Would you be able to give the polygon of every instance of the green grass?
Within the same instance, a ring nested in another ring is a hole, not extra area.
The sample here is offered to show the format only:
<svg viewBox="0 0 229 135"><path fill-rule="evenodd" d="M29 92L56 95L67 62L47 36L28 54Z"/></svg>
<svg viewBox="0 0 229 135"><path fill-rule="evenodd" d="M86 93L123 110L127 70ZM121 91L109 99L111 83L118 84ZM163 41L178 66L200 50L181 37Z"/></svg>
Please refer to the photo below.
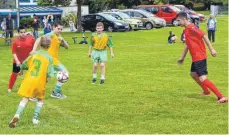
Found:
<svg viewBox="0 0 229 135"><path fill-rule="evenodd" d="M154 134L158 133L163 134L228 134L228 104L216 104L216 98L214 94L204 97L198 96L202 89L193 81L189 75L191 60L190 55L188 55L183 65L179 67L175 61L179 58L184 45L179 41L173 45L167 45L167 37L170 30L174 31L177 36L180 36L183 28L175 27L168 27L161 29L154 29L149 31L145 31L114 33L107 33L113 36L115 58L108 61L105 85L92 85L91 82L92 63L88 57L88 45L73 44L71 37L76 34L68 33L62 34L70 44L70 50L60 49L60 55L61 61L68 69L70 73L70 80L63 86L63 91L69 98L62 100L53 99L49 96L55 84L54 77L47 85L47 92L43 108L40 115L41 125L32 125L31 121L33 113L35 107L35 103L29 103L22 116L17 128L11 129L8 128L8 123L14 114L20 99L16 92L23 77L19 77L11 95L7 93L8 80L12 69L12 62L11 49L1 42L0 49L1 76L0 85L0 104L1 108L0 113L0 134L42 134L57 134L72 133L87 134L92 133L97 134L101 133L112 134L116 133L123 134L131 133ZM218 17L218 30L216 33L216 41L213 45L218 52L218 56L214 58L210 56L208 50L208 63L209 79L214 82L224 95L228 95L228 29L227 17ZM202 29L205 29L205 24L201 24ZM89 35L92 33L85 33Z"/></svg>

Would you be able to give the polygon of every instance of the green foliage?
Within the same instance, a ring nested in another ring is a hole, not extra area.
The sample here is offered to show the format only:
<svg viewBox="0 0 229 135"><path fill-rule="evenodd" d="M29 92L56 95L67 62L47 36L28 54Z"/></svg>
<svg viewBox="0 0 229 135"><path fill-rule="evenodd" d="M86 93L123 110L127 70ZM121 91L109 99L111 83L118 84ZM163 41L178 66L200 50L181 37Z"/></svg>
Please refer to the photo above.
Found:
<svg viewBox="0 0 229 135"><path fill-rule="evenodd" d="M58 5L65 6L69 6L71 1L72 0L53 0L55 1L51 0L38 0L37 4L38 2L38 5L43 6L60 6Z"/></svg>
<svg viewBox="0 0 229 135"><path fill-rule="evenodd" d="M61 18L61 24L65 27L69 27L69 20L71 16L73 19L74 25L77 21L77 14L76 16L75 12L71 12L66 16Z"/></svg>
<svg viewBox="0 0 229 135"><path fill-rule="evenodd" d="M30 18L25 17L27 18L20 19L20 26L23 26L27 28L31 28L32 27L33 19L33 18L28 17Z"/></svg>

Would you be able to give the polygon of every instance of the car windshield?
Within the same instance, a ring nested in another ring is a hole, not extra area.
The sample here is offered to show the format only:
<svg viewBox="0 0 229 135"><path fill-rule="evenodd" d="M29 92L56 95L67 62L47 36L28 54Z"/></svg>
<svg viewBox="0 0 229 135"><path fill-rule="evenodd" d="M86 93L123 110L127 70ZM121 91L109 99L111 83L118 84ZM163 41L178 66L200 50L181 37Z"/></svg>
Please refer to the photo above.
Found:
<svg viewBox="0 0 229 135"><path fill-rule="evenodd" d="M154 17L156 16L151 13L144 10L140 10L138 11L147 17Z"/></svg>
<svg viewBox="0 0 229 135"><path fill-rule="evenodd" d="M130 16L124 13L120 12L117 13L121 18L126 19L130 19Z"/></svg>
<svg viewBox="0 0 229 135"><path fill-rule="evenodd" d="M171 9L177 12L181 12L182 11L178 8L174 6L170 6Z"/></svg>
<svg viewBox="0 0 229 135"><path fill-rule="evenodd" d="M108 20L112 21L116 21L118 20L114 17L110 15L106 14L99 14Z"/></svg>

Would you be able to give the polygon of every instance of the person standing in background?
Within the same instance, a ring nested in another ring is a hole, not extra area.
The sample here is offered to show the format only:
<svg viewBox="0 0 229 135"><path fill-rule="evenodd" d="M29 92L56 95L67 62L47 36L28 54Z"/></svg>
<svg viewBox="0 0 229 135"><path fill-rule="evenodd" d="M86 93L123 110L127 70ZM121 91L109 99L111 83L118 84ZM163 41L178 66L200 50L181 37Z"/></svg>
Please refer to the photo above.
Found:
<svg viewBox="0 0 229 135"><path fill-rule="evenodd" d="M10 35L9 44L10 46L11 42L11 41L13 37L13 32L14 26L13 27L14 23L14 22L12 18L11 19L11 14L9 14L7 19L6 20L6 41Z"/></svg>
<svg viewBox="0 0 229 135"><path fill-rule="evenodd" d="M210 16L210 17L207 21L207 27L208 33L208 37L211 42L215 42L215 37L216 25L217 21L211 13Z"/></svg>

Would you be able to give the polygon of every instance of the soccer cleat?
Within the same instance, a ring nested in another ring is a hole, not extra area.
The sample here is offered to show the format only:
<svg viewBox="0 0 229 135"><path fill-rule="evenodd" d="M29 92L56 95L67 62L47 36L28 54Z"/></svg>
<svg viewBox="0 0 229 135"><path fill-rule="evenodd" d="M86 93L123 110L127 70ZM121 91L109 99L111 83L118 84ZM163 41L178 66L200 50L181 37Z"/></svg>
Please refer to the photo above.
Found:
<svg viewBox="0 0 229 135"><path fill-rule="evenodd" d="M105 82L105 80L100 80L100 84L104 84Z"/></svg>
<svg viewBox="0 0 229 135"><path fill-rule="evenodd" d="M94 77L92 80L92 84L95 84L96 83L96 79Z"/></svg>
<svg viewBox="0 0 229 135"><path fill-rule="evenodd" d="M13 91L10 89L8 89L7 92L10 93Z"/></svg>
<svg viewBox="0 0 229 135"><path fill-rule="evenodd" d="M223 97L219 99L218 99L217 103L220 104L220 103L224 103L228 102L228 99L224 97Z"/></svg>
<svg viewBox="0 0 229 135"><path fill-rule="evenodd" d="M63 93L56 93L52 92L51 97L59 99L63 99L67 98L67 96L62 94Z"/></svg>
<svg viewBox="0 0 229 135"><path fill-rule="evenodd" d="M9 125L10 128L12 128L16 127L16 123L19 119L19 115L17 113L10 122Z"/></svg>
<svg viewBox="0 0 229 135"><path fill-rule="evenodd" d="M41 122L37 119L32 119L32 123L35 124L39 124Z"/></svg>

